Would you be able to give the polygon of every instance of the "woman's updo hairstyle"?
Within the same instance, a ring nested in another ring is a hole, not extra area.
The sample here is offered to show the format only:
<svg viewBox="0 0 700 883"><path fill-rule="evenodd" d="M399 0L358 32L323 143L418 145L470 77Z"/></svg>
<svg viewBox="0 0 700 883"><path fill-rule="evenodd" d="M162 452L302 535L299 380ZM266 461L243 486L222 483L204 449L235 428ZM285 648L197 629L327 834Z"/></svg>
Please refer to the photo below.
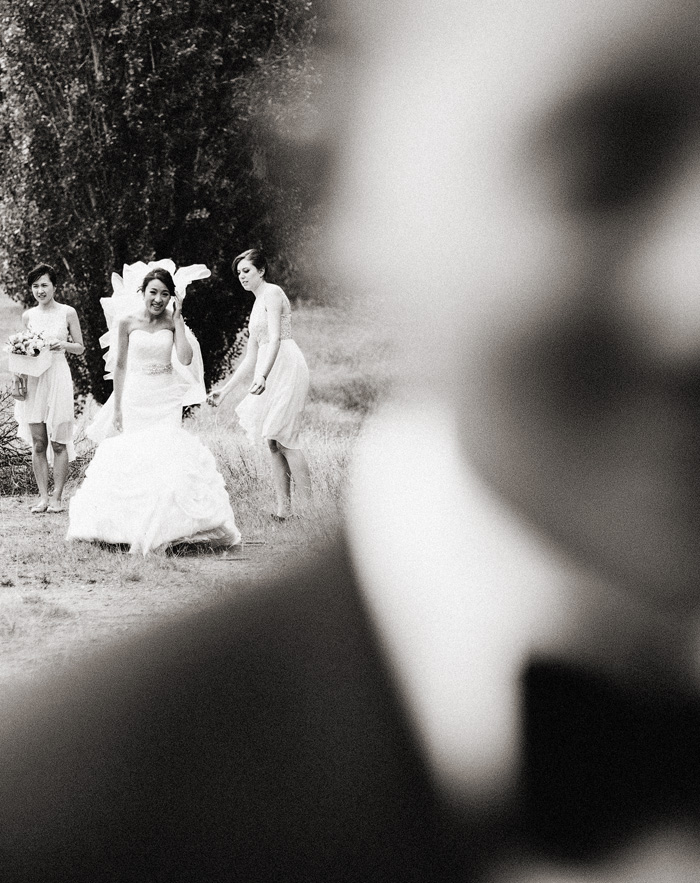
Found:
<svg viewBox="0 0 700 883"><path fill-rule="evenodd" d="M149 283L156 279L162 282L168 289L170 296L175 296L175 285L171 275L165 268L156 267L148 272L144 278L139 291L144 293Z"/></svg>
<svg viewBox="0 0 700 883"><path fill-rule="evenodd" d="M237 276L237 269L240 262L244 260L250 261L263 276L267 270L267 260L261 249L251 248L238 255L232 262L232 272Z"/></svg>
<svg viewBox="0 0 700 883"><path fill-rule="evenodd" d="M54 288L57 284L57 274L55 270L52 266L45 263L40 263L31 270L28 275L28 286L31 287L34 283L44 275L48 275L48 276Z"/></svg>

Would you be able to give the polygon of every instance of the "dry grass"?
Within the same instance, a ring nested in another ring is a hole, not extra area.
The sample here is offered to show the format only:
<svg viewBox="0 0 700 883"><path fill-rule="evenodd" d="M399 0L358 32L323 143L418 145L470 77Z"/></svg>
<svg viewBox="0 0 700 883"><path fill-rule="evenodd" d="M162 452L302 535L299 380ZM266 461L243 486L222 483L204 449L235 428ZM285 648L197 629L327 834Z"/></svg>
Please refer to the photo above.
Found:
<svg viewBox="0 0 700 883"><path fill-rule="evenodd" d="M305 518L279 524L269 519L273 498L267 454L263 447L250 444L235 423L234 402L227 400L218 410L203 405L186 423L214 453L227 486L245 544L234 553L158 554L144 558L86 543L65 543L66 513L48 516L30 515L28 496L0 496L0 688L5 688L52 667L58 667L85 650L188 607L199 606L232 593L254 590L257 579L269 572L282 572L295 558L336 529L341 512L346 468L364 417L391 384L387 344L370 321L351 317L345 310L301 304L295 311L295 335L310 364L312 384L305 420L305 443L315 494L314 508ZM79 469L68 482L67 496L74 491L82 477ZM78 453L89 457L89 444L79 433ZM0 336L4 314L0 303ZM78 422L89 419L90 407Z"/></svg>

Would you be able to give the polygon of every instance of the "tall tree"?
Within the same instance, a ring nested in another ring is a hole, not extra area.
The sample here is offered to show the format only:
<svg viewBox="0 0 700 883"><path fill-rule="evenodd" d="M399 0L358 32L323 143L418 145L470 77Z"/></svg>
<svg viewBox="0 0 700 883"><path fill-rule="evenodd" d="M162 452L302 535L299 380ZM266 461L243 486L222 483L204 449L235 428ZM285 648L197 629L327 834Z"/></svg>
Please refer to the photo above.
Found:
<svg viewBox="0 0 700 883"><path fill-rule="evenodd" d="M105 397L98 339L105 327L98 299L110 293L110 273L135 260L172 257L178 265L204 261L214 273L186 302L186 317L202 343L207 379L212 382L228 367L249 303L231 295L230 260L238 250L262 242L273 254L292 249L295 229L302 227L302 201L295 187L281 187L269 173L271 144L262 137L258 122L279 90L293 90L302 101L310 78L309 52L316 22L311 0L0 0L0 255L4 263L3 284L11 297L27 301L26 271L40 259L56 263L64 275L63 294L79 311L87 342L87 355L77 369L79 389Z"/></svg>

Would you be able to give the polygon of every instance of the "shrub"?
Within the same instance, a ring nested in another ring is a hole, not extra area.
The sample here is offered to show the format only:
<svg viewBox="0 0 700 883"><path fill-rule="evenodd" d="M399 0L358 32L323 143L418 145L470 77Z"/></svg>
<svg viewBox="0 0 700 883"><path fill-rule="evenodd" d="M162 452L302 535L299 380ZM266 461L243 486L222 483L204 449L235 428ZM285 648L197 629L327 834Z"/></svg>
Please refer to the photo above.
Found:
<svg viewBox="0 0 700 883"><path fill-rule="evenodd" d="M208 383L225 373L235 353L236 338L250 305L243 297L230 298L230 260L241 249L261 243L272 253L285 256L270 270L283 285L293 267L294 233L306 223L298 187L281 185L272 172L275 144L262 136L259 121L277 107L272 97L282 93L285 106L303 105L314 74L308 60L316 19L310 0L201 0L81 0L69 4L46 0L0 0L0 90L0 256L4 261L3 283L11 298L31 302L25 283L27 271L40 260L53 263L62 274L62 299L78 308L85 336L86 354L71 365L78 390L104 400L103 366L98 339L105 329L99 298L109 294L111 273L134 261L170 257L178 264L205 262L213 272L185 302L185 317L201 341Z"/></svg>

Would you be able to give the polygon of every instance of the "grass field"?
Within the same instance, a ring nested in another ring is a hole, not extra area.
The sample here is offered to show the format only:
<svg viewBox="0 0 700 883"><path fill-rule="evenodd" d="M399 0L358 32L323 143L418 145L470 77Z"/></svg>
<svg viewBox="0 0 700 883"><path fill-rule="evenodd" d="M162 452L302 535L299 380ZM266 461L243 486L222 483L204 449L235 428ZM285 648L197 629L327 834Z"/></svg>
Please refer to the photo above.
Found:
<svg viewBox="0 0 700 883"><path fill-rule="evenodd" d="M158 554L144 558L83 543L66 544L67 514L32 516L29 497L0 496L0 690L10 689L126 632L132 632L184 608L203 605L228 594L255 590L256 579L270 572L283 572L295 559L336 529L341 509L346 468L363 419L391 385L389 341L379 334L370 319L359 320L343 308L298 304L294 314L295 336L306 356L311 372L311 390L305 417L305 442L315 494L314 509L307 518L279 525L269 518L273 499L267 456L262 447L250 445L235 423L234 404L229 398L218 410L204 405L186 423L212 450L224 476L244 543L233 553L212 552L186 555ZM20 310L5 298L0 298L0 340L18 327ZM81 477L78 473L68 483L67 498L73 493ZM7 381L6 362L0 362L0 384ZM89 446L83 440L77 451L89 456Z"/></svg>

